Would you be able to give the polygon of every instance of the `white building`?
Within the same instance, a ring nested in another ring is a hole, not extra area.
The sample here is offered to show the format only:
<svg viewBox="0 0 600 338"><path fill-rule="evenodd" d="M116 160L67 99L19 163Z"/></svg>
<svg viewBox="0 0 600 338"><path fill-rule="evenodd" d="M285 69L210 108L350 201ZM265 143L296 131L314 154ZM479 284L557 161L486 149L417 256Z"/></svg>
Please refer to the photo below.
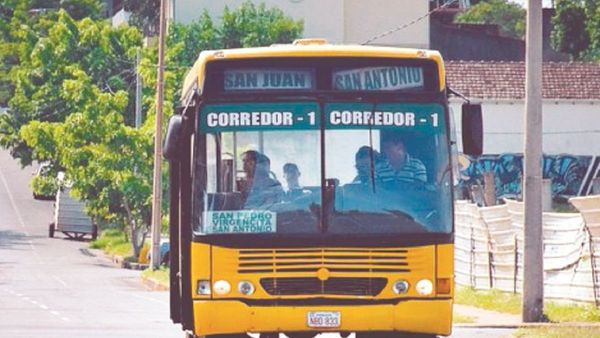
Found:
<svg viewBox="0 0 600 338"><path fill-rule="evenodd" d="M264 3L268 7L276 7L295 20L304 20L304 38L325 38L334 43L362 43L375 36L424 16L429 10L430 0L424 0L268 0L252 0L257 4ZM246 0L170 0L170 14L175 22L188 23L199 17L206 8L213 19L219 20L225 6L234 9L240 6ZM402 30L377 40L374 44L421 48L429 48L429 17L425 17L417 22Z"/></svg>
<svg viewBox="0 0 600 338"><path fill-rule="evenodd" d="M543 65L543 149L545 154L565 154L589 156L600 156L600 63L589 63L548 62ZM446 65L448 83L451 88L482 104L484 121L484 154L522 153L524 149L523 139L525 106L525 67L523 62L493 62L449 61ZM460 108L462 100L452 98L451 105L455 113L455 121L460 122Z"/></svg>

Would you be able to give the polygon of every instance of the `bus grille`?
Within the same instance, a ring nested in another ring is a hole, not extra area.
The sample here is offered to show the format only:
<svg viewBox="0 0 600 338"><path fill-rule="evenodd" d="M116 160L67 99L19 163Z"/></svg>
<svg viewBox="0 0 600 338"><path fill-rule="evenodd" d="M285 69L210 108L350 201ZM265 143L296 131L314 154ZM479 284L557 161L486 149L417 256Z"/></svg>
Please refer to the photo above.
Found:
<svg viewBox="0 0 600 338"><path fill-rule="evenodd" d="M260 283L265 291L271 295L345 295L368 296L376 296L381 292L387 283L387 278L329 278L328 280L322 281L317 278L261 278Z"/></svg>
<svg viewBox="0 0 600 338"><path fill-rule="evenodd" d="M253 273L315 273L320 269L324 268L333 273L406 273L411 272L408 262L408 249L375 249L371 250L353 249L279 249L271 250L267 249L249 250L241 249L238 255L238 273L242 274Z"/></svg>

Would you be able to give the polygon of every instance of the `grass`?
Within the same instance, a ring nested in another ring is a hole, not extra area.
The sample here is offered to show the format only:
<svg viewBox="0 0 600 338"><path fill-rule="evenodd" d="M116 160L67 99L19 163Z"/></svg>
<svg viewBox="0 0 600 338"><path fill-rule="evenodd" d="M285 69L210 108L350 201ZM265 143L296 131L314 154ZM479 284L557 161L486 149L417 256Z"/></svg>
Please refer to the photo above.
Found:
<svg viewBox="0 0 600 338"><path fill-rule="evenodd" d="M600 328L595 328L562 327L550 327L548 328L522 328L518 330L514 333L514 337L523 338L561 338L565 337L574 338L600 338Z"/></svg>
<svg viewBox="0 0 600 338"><path fill-rule="evenodd" d="M518 294L507 293L493 289L489 291L477 291L471 288L457 288L455 295L455 302L458 304L468 305L489 310L514 314L519 314L521 311L521 296Z"/></svg>
<svg viewBox="0 0 600 338"><path fill-rule="evenodd" d="M90 247L92 248L104 250L107 254L122 256L124 257L132 255L132 249L131 244L125 240L125 235L122 231L115 229L108 229L103 231L100 235L97 240L91 242Z"/></svg>
<svg viewBox="0 0 600 338"><path fill-rule="evenodd" d="M600 309L590 305L584 305L562 304L550 302L546 302L545 307L545 312L551 322L600 322ZM596 329L600 331L600 327Z"/></svg>
<svg viewBox="0 0 600 338"><path fill-rule="evenodd" d="M499 291L494 289L487 291L477 291L471 288L457 288L455 295L455 300L457 304L468 305L495 311L514 314L521 314L521 295ZM544 305L546 315L551 322L600 322L600 310L591 305L584 305L566 304L546 301Z"/></svg>
<svg viewBox="0 0 600 338"><path fill-rule="evenodd" d="M142 272L142 277L153 280L157 282L162 285L167 286L169 285L169 269L165 267L161 267L157 270L153 270L150 268L147 269Z"/></svg>
<svg viewBox="0 0 600 338"><path fill-rule="evenodd" d="M476 318L474 317L462 315L454 313L453 316L453 323L458 324L467 324L474 323L476 322Z"/></svg>

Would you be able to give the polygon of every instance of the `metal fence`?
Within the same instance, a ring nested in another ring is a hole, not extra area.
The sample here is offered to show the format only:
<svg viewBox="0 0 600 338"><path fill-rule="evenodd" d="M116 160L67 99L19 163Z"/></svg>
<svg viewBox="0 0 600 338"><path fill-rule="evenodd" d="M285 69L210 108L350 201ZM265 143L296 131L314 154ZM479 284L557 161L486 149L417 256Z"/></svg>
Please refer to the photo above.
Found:
<svg viewBox="0 0 600 338"><path fill-rule="evenodd" d="M507 199L503 205L487 207L480 207L466 201L457 201L455 209L456 232L455 243L455 276L457 284L482 289L494 288L505 291L517 293L522 292L523 272L523 248L524 210L523 203ZM544 254L544 294L546 298L589 303L599 306L600 296L600 289L597 266L600 261L600 196L577 197L569 200L581 213L543 213Z"/></svg>

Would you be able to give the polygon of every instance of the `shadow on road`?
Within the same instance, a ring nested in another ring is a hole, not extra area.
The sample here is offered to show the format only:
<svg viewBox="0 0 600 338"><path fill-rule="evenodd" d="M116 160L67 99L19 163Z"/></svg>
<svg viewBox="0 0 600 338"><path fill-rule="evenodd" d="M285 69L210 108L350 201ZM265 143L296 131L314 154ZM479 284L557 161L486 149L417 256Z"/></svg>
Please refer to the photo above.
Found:
<svg viewBox="0 0 600 338"><path fill-rule="evenodd" d="M0 230L0 249L18 250L22 250L24 246L28 246L31 244L28 242L38 239L42 239L46 237L41 236L31 235L27 236L25 233L19 232L12 230ZM38 243L37 246L44 246Z"/></svg>
<svg viewBox="0 0 600 338"><path fill-rule="evenodd" d="M18 250L22 250L22 247L29 245L27 238L27 236L23 233L18 232L10 230L0 230L0 248L3 249Z"/></svg>

